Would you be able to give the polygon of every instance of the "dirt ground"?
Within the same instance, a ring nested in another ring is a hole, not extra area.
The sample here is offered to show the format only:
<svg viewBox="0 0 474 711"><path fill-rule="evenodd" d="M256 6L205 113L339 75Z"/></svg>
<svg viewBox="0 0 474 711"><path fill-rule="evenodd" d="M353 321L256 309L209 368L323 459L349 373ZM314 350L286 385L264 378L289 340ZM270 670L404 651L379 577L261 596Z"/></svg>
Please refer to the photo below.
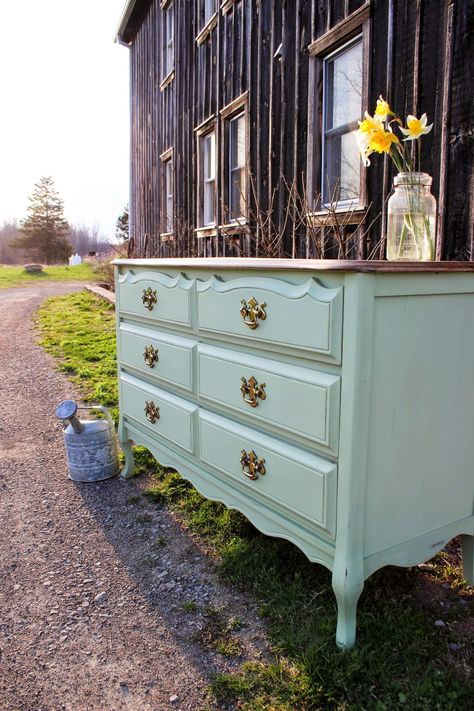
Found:
<svg viewBox="0 0 474 711"><path fill-rule="evenodd" d="M82 289L83 285L50 283L0 291L0 711L86 711L186 709L197 711L217 708L207 692L211 674L268 654L263 625L248 602L220 584L209 560L166 511L149 505L135 482L113 479L100 483L79 484L68 480L61 426L53 412L61 400L76 397L69 380L54 370L52 361L36 343L31 317L44 297ZM240 618L244 626L232 633L243 651L241 657L227 657L216 650L204 633L211 612L226 624L233 618Z"/></svg>

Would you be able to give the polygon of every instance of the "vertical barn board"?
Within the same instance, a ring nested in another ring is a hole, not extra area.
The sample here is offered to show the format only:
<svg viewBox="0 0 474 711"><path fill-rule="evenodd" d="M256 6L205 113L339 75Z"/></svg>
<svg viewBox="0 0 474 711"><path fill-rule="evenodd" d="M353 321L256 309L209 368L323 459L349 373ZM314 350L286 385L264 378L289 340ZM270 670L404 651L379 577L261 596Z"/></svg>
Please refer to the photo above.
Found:
<svg viewBox="0 0 474 711"><path fill-rule="evenodd" d="M395 19L391 12L394 7L396 0L388 0L388 2L377 3L372 11L371 54L368 104L364 107L369 113L373 113L378 96L382 94L394 107L395 93L395 27L390 22ZM367 247L367 254L383 258L385 250L383 241L385 232L383 214L386 209L386 202L392 188L393 168L390 160L384 156L373 155L369 169L365 167L368 190L368 203L372 205L368 213L367 224L373 223L369 233L366 237Z"/></svg>
<svg viewBox="0 0 474 711"><path fill-rule="evenodd" d="M446 217L445 230L446 238L443 259L474 259L470 251L473 227L472 219L474 182L473 173L474 151L474 116L473 95L474 57L472 49L474 26L474 2L470 0L463 2L458 1L454 3L452 75L451 86L451 97L449 121L449 157L447 183Z"/></svg>

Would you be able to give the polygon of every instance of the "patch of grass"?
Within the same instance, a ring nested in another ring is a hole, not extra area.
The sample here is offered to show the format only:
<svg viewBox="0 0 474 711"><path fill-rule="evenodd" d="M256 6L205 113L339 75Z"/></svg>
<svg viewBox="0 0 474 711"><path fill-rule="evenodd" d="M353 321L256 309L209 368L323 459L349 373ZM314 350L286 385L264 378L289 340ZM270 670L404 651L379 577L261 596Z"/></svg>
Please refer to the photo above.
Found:
<svg viewBox="0 0 474 711"><path fill-rule="evenodd" d="M186 612L190 613L191 612L195 612L197 609L197 604L193 601L185 601L182 605L182 609Z"/></svg>
<svg viewBox="0 0 474 711"><path fill-rule="evenodd" d="M38 311L37 322L41 332L40 345L58 360L58 369L67 373L81 394L85 403L99 404L111 408L113 417L118 418L118 391L116 369L115 321L113 306L87 292L81 292L46 300Z"/></svg>
<svg viewBox="0 0 474 711"><path fill-rule="evenodd" d="M195 640L201 644L215 649L224 656L231 657L241 656L241 647L239 641L232 636L233 629L230 622L226 622L223 611L212 606L208 606L203 612L204 618L204 622L201 628L195 635Z"/></svg>
<svg viewBox="0 0 474 711"><path fill-rule="evenodd" d="M137 473L153 471L153 483L147 493L149 499L173 509L187 526L207 541L218 557L221 574L231 584L253 594L265 623L277 662L242 665L237 672L214 677L213 691L224 707L228 700L243 711L361 711L456 711L472 707L474 654L472 646L472 615L473 591L463 583L457 545L435 557L428 567L408 569L384 568L367 580L358 607L358 643L352 651L342 653L335 646L336 605L329 572L321 566L310 564L303 554L290 543L261 535L241 514L205 499L175 471L160 467L144 447L134 449ZM115 338L112 309L90 295L77 294L50 301L41 311L39 319L45 345L85 396L116 408ZM236 622L225 620L219 610L208 608L200 641L229 653ZM445 626L434 625L441 618Z"/></svg>
<svg viewBox="0 0 474 711"><path fill-rule="evenodd" d="M165 536L158 536L153 543L153 547L157 548L161 548L167 545L168 542Z"/></svg>
<svg viewBox="0 0 474 711"><path fill-rule="evenodd" d="M91 264L86 261L80 265L74 267L64 266L44 266L42 272L36 273L29 273L24 270L23 266L14 266L0 265L0 289L8 288L25 285L29 283L41 281L75 281L96 282L98 278Z"/></svg>

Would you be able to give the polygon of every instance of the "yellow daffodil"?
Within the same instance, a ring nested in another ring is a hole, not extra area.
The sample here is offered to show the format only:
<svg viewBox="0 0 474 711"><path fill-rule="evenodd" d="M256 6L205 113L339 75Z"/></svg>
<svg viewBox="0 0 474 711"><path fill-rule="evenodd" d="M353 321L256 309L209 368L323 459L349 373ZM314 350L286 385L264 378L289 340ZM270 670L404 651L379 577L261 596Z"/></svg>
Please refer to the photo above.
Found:
<svg viewBox="0 0 474 711"><path fill-rule="evenodd" d="M427 125L427 116L425 112L418 120L415 116L409 115L407 118L407 128L400 127L400 131L406 136L403 140L405 141L410 140L415 140L421 137L421 136L430 132L434 124Z"/></svg>
<svg viewBox="0 0 474 711"><path fill-rule="evenodd" d="M370 134L374 130L380 129L382 125L382 121L380 117L376 116L372 116L367 112L364 113L365 118L362 122L358 120L359 126L359 130L363 133Z"/></svg>
<svg viewBox="0 0 474 711"><path fill-rule="evenodd" d="M390 131L386 131L381 125L381 127L372 131L369 137L368 144L368 148L377 153L390 153L392 145L398 143L398 138Z"/></svg>
<svg viewBox="0 0 474 711"><path fill-rule="evenodd" d="M385 121L389 115L393 115L393 114L387 101L380 95L376 106L375 112L375 116L379 118L380 120Z"/></svg>
<svg viewBox="0 0 474 711"><path fill-rule="evenodd" d="M374 151L369 148L369 138L370 134L362 128L353 132L362 161L365 167L371 165L367 157Z"/></svg>

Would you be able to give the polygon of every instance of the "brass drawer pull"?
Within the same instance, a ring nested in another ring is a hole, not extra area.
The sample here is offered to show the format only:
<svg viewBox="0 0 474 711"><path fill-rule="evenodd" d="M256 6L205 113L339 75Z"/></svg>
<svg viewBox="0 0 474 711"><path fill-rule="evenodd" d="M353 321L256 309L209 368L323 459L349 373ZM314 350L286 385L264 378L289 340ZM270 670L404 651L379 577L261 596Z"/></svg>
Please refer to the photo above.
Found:
<svg viewBox="0 0 474 711"><path fill-rule="evenodd" d="M240 462L243 474L247 477L252 480L258 479L258 475L264 475L266 471L264 464L265 458L259 459L253 450L247 453L243 448L241 452Z"/></svg>
<svg viewBox="0 0 474 711"><path fill-rule="evenodd" d="M144 362L151 368L153 368L155 363L159 362L159 356L158 349L156 349L151 345L145 347L143 356L144 358Z"/></svg>
<svg viewBox="0 0 474 711"><path fill-rule="evenodd" d="M256 329L258 326L258 319L265 320L267 316L265 310L266 304L264 301L260 306L257 300L252 296L248 303L245 299L241 299L241 306L240 313L246 325L252 330Z"/></svg>
<svg viewBox="0 0 474 711"><path fill-rule="evenodd" d="M149 287L143 290L142 301L145 307L151 312L153 308L153 305L157 303L157 295L156 290L151 290L153 288Z"/></svg>
<svg viewBox="0 0 474 711"><path fill-rule="evenodd" d="M150 402L146 401L144 410L147 420L153 424L160 418L160 414L159 407L155 405L153 401Z"/></svg>
<svg viewBox="0 0 474 711"><path fill-rule="evenodd" d="M250 407L254 408L258 406L258 399L265 400L266 396L265 390L266 384L264 383L259 385L254 376L250 376L248 383L245 377L241 377L242 384L240 388L244 402L250 405Z"/></svg>

